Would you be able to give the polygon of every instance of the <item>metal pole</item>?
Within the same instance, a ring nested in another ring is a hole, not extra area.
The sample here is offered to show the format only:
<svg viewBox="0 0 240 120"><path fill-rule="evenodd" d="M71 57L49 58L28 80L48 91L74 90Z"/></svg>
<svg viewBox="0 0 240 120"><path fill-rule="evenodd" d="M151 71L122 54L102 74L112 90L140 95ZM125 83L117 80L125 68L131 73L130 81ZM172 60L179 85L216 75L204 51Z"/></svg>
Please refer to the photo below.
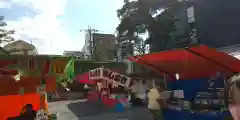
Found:
<svg viewBox="0 0 240 120"><path fill-rule="evenodd" d="M93 57L93 37L92 30L94 30L90 28L92 27L89 27L88 32L90 36L90 42L89 40L90 44L89 42L90 46L90 58L92 61Z"/></svg>
<svg viewBox="0 0 240 120"><path fill-rule="evenodd" d="M88 33L90 38L89 40L89 44L90 50L89 49L90 53L90 59L94 58L93 57L93 51L94 45L93 41L94 43L93 37L93 33L100 31L99 30L92 28L91 29L91 25L90 27L89 25L87 29L81 29L80 32L82 32L83 31ZM85 42L85 44L86 44L86 43Z"/></svg>

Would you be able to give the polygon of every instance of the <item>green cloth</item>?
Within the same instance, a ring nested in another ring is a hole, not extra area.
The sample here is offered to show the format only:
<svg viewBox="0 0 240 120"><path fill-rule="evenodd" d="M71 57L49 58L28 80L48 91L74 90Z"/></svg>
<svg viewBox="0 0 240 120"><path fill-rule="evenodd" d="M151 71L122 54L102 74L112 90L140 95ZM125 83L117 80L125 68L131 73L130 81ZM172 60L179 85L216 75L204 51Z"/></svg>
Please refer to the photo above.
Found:
<svg viewBox="0 0 240 120"><path fill-rule="evenodd" d="M74 61L76 61L72 58L67 64L64 71L64 76L69 79L73 79L74 75Z"/></svg>

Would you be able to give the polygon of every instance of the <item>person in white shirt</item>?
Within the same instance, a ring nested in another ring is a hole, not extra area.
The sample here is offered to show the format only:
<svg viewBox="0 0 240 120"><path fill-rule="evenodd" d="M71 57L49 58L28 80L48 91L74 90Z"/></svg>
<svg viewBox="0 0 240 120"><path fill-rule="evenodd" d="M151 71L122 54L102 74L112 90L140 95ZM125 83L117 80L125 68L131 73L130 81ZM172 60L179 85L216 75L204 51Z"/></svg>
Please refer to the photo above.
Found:
<svg viewBox="0 0 240 120"><path fill-rule="evenodd" d="M146 85L143 84L142 81L135 81L135 83L131 86L131 90L135 95L136 97L142 100L145 100L146 98L146 93L147 89Z"/></svg>
<svg viewBox="0 0 240 120"><path fill-rule="evenodd" d="M160 104L159 104L157 99L161 98L160 97L160 92L159 92L157 87L155 86L153 86L153 88L149 90L148 95L148 108L152 114L154 119L155 120L160 120L162 119L162 115L161 111L162 113L161 109Z"/></svg>

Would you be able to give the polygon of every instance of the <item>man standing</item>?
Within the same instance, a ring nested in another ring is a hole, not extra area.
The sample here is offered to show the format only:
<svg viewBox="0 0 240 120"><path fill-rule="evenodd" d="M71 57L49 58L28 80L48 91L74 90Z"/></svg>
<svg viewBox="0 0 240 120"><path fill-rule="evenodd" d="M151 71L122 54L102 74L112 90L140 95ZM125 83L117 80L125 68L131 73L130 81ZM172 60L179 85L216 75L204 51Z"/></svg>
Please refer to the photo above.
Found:
<svg viewBox="0 0 240 120"><path fill-rule="evenodd" d="M159 102L158 104L158 99L160 98L160 94L157 87L154 85L153 84L153 88L149 90L148 97L148 107L150 111L153 116L154 120L160 120L162 119L162 115L161 111L162 113L160 106Z"/></svg>
<svg viewBox="0 0 240 120"><path fill-rule="evenodd" d="M26 104L23 110L24 110L24 113L21 114L21 119L24 120L32 120L36 119L37 113L34 109L33 111L33 105L31 104Z"/></svg>

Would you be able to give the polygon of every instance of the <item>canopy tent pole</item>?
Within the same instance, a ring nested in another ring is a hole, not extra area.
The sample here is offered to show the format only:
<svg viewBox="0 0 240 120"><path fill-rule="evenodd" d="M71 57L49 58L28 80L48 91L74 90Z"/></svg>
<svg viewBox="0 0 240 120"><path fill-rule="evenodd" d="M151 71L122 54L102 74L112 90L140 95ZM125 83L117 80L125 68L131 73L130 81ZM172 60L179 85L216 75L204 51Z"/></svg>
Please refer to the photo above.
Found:
<svg viewBox="0 0 240 120"><path fill-rule="evenodd" d="M154 65L148 63L144 61L139 58L136 58L136 56L133 56L135 60L137 60L141 62L149 67L153 68L153 69L166 75L172 79L175 79L175 77L169 73L165 71L164 70L154 66Z"/></svg>
<svg viewBox="0 0 240 120"><path fill-rule="evenodd" d="M164 89L168 88L167 87L167 81L166 74L164 74Z"/></svg>
<svg viewBox="0 0 240 120"><path fill-rule="evenodd" d="M236 71L230 68L229 67L222 64L218 62L213 59L209 58L202 54L192 50L188 48L183 48L190 53L191 53L195 55L205 59L213 63L226 69L234 73L236 72Z"/></svg>

